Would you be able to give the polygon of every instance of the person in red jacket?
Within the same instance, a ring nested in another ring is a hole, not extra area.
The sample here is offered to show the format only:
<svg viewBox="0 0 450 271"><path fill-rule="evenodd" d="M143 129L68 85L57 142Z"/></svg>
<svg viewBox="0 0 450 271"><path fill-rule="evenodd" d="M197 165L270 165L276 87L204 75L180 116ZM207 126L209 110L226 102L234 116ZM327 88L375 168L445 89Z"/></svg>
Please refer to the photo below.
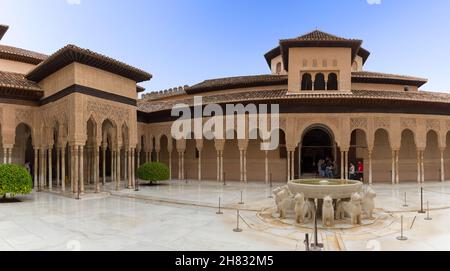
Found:
<svg viewBox="0 0 450 271"><path fill-rule="evenodd" d="M359 161L358 164L357 171L360 178L360 181L363 181L364 179L364 166L363 162Z"/></svg>

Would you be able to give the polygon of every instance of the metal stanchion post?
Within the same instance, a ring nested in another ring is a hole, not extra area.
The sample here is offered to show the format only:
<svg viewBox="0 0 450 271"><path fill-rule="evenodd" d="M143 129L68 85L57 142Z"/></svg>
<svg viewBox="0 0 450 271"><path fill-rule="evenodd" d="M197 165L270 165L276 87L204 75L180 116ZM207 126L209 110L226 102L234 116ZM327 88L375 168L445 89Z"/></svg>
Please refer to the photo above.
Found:
<svg viewBox="0 0 450 271"><path fill-rule="evenodd" d="M314 244L311 245L311 250L314 251L321 251L323 247L323 244L319 243L318 240L318 231L317 214L318 210L316 201L315 203L314 201Z"/></svg>
<svg viewBox="0 0 450 271"><path fill-rule="evenodd" d="M218 212L215 213L218 215L222 215L223 213L221 210L221 197L219 197L219 207Z"/></svg>
<svg viewBox="0 0 450 271"><path fill-rule="evenodd" d="M403 207L408 207L407 200L407 192L405 192L404 197L404 203Z"/></svg>
<svg viewBox="0 0 450 271"><path fill-rule="evenodd" d="M429 203L427 200L427 218L426 216L425 220L430 221L433 219L430 217L430 214Z"/></svg>
<svg viewBox="0 0 450 271"><path fill-rule="evenodd" d="M233 230L234 232L238 232L238 233L243 231L239 226L240 214L238 209L237 212L237 227L234 229Z"/></svg>
<svg viewBox="0 0 450 271"><path fill-rule="evenodd" d="M135 190L136 192L139 191L139 179L137 178L135 178Z"/></svg>
<svg viewBox="0 0 450 271"><path fill-rule="evenodd" d="M403 223L404 218L402 214L401 219L401 236L397 237L397 240L401 241L405 241L409 239L405 236L404 236L403 230L404 232Z"/></svg>
<svg viewBox="0 0 450 271"><path fill-rule="evenodd" d="M420 199L421 203L420 201L421 208L419 212L417 213L423 214L427 212L424 211L423 204L423 186L421 189L421 201Z"/></svg>
<svg viewBox="0 0 450 271"><path fill-rule="evenodd" d="M305 250L308 251L310 250L309 235L307 232L305 235L304 245L305 243Z"/></svg>
<svg viewBox="0 0 450 271"><path fill-rule="evenodd" d="M241 205L245 204L244 203L243 198L243 191L241 191L241 199L239 203Z"/></svg>
<svg viewBox="0 0 450 271"><path fill-rule="evenodd" d="M272 190L273 186L272 181L272 173L270 173L269 184L269 189L270 187L269 192L269 198L272 199L273 197Z"/></svg>

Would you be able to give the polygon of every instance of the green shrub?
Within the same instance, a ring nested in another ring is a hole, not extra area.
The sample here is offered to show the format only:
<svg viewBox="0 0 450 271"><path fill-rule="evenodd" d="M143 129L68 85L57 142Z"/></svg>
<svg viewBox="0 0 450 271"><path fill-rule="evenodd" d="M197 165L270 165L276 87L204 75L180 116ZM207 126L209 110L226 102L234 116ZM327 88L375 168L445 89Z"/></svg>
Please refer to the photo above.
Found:
<svg viewBox="0 0 450 271"><path fill-rule="evenodd" d="M169 180L170 176L169 169L165 164L157 162L153 162L155 163L147 163L139 167L138 172L137 170L137 175L140 180L147 181L151 183L161 181L165 181Z"/></svg>
<svg viewBox="0 0 450 271"><path fill-rule="evenodd" d="M9 165L3 164L5 165L0 165L0 196L3 197L8 194L13 197L17 195L23 195L31 193L32 189L32 178L29 172L23 167L16 165Z"/></svg>

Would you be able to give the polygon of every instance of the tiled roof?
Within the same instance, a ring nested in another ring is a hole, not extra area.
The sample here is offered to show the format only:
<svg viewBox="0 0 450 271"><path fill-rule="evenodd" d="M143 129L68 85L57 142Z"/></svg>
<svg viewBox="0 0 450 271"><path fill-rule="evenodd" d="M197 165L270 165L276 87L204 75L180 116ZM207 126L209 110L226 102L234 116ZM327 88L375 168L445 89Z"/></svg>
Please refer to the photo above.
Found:
<svg viewBox="0 0 450 271"><path fill-rule="evenodd" d="M4 59L22 62L31 64L36 65L40 63L46 59L47 55L15 47L3 45L0 45L0 59Z"/></svg>
<svg viewBox="0 0 450 271"><path fill-rule="evenodd" d="M295 47L320 47L343 48L351 48L352 52L351 61L353 61L357 54L362 44L362 40L354 39L349 39L336 36L319 30L314 31L296 38L280 40L280 45L281 53L283 58L283 62L285 70L287 71L289 67L288 63L289 61L289 49Z"/></svg>
<svg viewBox="0 0 450 271"><path fill-rule="evenodd" d="M21 98L34 100L32 99L39 99L43 96L43 92L41 88L35 83L26 79L24 75L16 73L0 71L0 95L4 97Z"/></svg>
<svg viewBox="0 0 450 271"><path fill-rule="evenodd" d="M215 79L203 81L203 82L187 88L185 90L187 94L194 94L204 92L221 90L241 88L251 87L266 86L279 85L283 85L287 84L288 77L285 75L274 75L269 74L265 75L244 76L236 77L232 77Z"/></svg>
<svg viewBox="0 0 450 271"><path fill-rule="evenodd" d="M414 85L419 87L425 84L429 80L422 78L409 76L392 74L364 71L358 72L352 72L352 82L357 83L379 83L392 84L390 83L397 84Z"/></svg>
<svg viewBox="0 0 450 271"><path fill-rule="evenodd" d="M339 99L350 100L392 100L405 101L428 102L432 102L450 104L450 94L429 92L411 92L391 91L369 90L354 90L351 92L333 91L327 92L305 92L297 94L288 94L286 90L267 90L263 91L242 92L216 95L203 97L203 104L215 103L219 104L224 103L235 103L259 101L293 101L298 100L302 101L309 100ZM162 101L153 102L138 100L138 110L145 112L154 112L170 110L177 104L182 104L193 105L193 97L184 99L160 102Z"/></svg>
<svg viewBox="0 0 450 271"><path fill-rule="evenodd" d="M316 30L311 32L293 39L291 40L306 41L348 41L352 39L350 39L344 38L333 35L319 30Z"/></svg>
<svg viewBox="0 0 450 271"><path fill-rule="evenodd" d="M29 73L26 77L31 80L38 82L45 78L45 77L66 66L73 62L77 62L107 71L133 80L137 82L147 81L151 79L152 75L142 70L101 54L72 45L67 45L49 57Z"/></svg>

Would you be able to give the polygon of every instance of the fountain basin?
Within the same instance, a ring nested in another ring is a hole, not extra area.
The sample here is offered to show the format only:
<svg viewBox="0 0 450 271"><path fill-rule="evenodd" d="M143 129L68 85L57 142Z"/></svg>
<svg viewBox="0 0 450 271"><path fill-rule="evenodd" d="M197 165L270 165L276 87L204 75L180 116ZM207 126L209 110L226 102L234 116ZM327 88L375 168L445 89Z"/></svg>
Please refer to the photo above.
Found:
<svg viewBox="0 0 450 271"><path fill-rule="evenodd" d="M334 199L346 199L350 198L353 193L361 192L363 187L363 183L358 181L350 180L336 180L314 179L308 180L294 180L289 182L288 186L290 190L294 195L302 192L305 196L305 198L314 199L322 199L327 196L330 196Z"/></svg>

